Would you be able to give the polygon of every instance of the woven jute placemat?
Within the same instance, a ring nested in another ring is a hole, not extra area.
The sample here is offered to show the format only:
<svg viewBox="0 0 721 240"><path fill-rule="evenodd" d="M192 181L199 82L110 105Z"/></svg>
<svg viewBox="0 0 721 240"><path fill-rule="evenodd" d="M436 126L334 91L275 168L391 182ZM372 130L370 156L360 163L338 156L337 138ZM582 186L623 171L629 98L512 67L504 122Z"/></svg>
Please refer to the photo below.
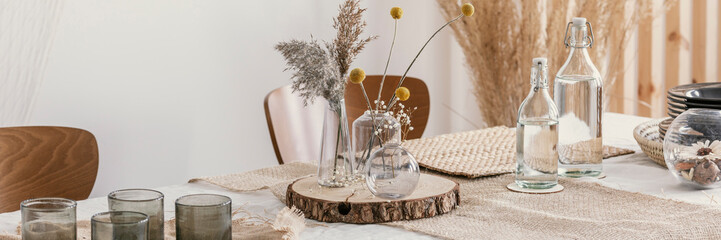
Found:
<svg viewBox="0 0 721 240"><path fill-rule="evenodd" d="M478 130L447 134L428 138L424 138L405 141L402 145L415 156L420 166L443 173L473 178L514 172L516 161L515 147L516 140L515 129L504 127L495 127ZM603 159L633 153L634 151L610 146L603 146Z"/></svg>

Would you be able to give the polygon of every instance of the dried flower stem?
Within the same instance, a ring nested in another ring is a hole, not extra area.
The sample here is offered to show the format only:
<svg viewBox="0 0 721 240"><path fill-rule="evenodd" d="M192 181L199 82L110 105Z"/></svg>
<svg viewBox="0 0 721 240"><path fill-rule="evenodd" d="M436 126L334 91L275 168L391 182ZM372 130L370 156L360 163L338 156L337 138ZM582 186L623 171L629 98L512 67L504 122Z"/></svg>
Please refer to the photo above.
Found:
<svg viewBox="0 0 721 240"><path fill-rule="evenodd" d="M373 112L367 93L364 86L363 85L362 81L361 83L359 83L361 87L363 95L366 101L369 108L369 111L371 111L371 119L373 123L373 129L372 129L374 133L380 126L376 126L375 115ZM370 145L372 145L373 138L372 136L370 140ZM383 144L379 137L379 142L381 146L381 148Z"/></svg>
<svg viewBox="0 0 721 240"><path fill-rule="evenodd" d="M369 108L369 110L372 110L372 106L370 102L365 88L362 82L359 83L359 84L362 90L363 95Z"/></svg>
<svg viewBox="0 0 721 240"><path fill-rule="evenodd" d="M387 62L385 66L383 76L381 81L377 99L376 100L376 109L377 111L380 107L380 100L383 87L390 61L392 54L397 33L397 25L398 21L397 18L394 22L394 33L390 49L388 56ZM371 111L374 109L370 109Z"/></svg>
<svg viewBox="0 0 721 240"><path fill-rule="evenodd" d="M402 76L396 88L396 89L400 88L410 69L413 65L419 56L427 45L442 29L464 16L462 13L455 18L449 21L438 29L426 42L422 47L418 53L414 58ZM395 103L394 99L395 101L396 96L395 91L391 98L388 108L389 110Z"/></svg>
<svg viewBox="0 0 721 240"><path fill-rule="evenodd" d="M361 18L366 9L359 7L359 0L346 0L339 8L339 15L333 19L333 28L337 30L336 38L333 41L331 52L338 65L338 70L341 76L345 75L349 71L351 63L362 50L366 44L376 38L376 36L371 36L361 40L360 36L366 27L366 22Z"/></svg>

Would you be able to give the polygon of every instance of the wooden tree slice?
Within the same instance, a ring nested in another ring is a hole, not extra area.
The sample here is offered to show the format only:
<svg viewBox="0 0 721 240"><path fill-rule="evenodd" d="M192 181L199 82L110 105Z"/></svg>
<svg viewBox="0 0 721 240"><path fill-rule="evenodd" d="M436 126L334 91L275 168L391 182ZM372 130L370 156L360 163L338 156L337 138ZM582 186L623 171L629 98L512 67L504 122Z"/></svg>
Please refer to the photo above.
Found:
<svg viewBox="0 0 721 240"><path fill-rule="evenodd" d="M303 212L307 218L325 222L368 223L375 223L426 218L450 212L460 204L459 184L454 181L433 175L421 174L416 190L406 198L394 200L389 200L376 197L362 183L355 187L333 188L320 187L317 183L317 177L310 177L297 180L287 187L286 201L289 206L294 206Z"/></svg>

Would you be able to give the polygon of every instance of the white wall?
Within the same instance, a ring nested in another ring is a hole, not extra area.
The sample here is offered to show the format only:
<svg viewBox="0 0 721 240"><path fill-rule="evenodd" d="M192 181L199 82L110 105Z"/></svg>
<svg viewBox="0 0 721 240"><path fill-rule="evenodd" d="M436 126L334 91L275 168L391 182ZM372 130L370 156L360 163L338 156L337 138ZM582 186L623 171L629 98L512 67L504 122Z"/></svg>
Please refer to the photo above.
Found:
<svg viewBox="0 0 721 240"><path fill-rule="evenodd" d="M184 183L191 177L239 172L277 164L268 133L262 105L264 96L272 89L289 83L290 72L283 72L285 65L282 57L273 49L274 43L295 38L307 39L312 33L315 38L331 40L335 33L331 27L339 1L319 1L155 0L107 1L74 0L65 2L56 36L48 60L46 72L31 119L30 125L62 125L87 129L96 135L100 150L100 169L92 196L103 196L113 189L132 187L152 187ZM451 36L451 29L445 29L428 47L409 74L425 80L429 86L432 100L431 115L425 137L474 128L443 106L447 104L478 123L479 115L466 77L461 51ZM368 33L380 35L379 39L371 43L352 66L365 68L368 74L381 74L392 35L393 25L388 13L391 6L401 6L406 11L399 25L399 34L389 73L400 75L428 36L444 22L435 1L366 1L362 3L367 9Z"/></svg>

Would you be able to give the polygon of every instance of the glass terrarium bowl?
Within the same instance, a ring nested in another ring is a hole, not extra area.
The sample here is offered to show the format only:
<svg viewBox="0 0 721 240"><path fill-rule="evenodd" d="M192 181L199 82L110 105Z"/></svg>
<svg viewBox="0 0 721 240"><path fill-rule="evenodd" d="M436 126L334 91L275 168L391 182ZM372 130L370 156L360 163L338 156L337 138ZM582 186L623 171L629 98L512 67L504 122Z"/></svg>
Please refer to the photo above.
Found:
<svg viewBox="0 0 721 240"><path fill-rule="evenodd" d="M693 108L686 111L677 117L672 123L667 131L664 142L664 156L667 167L676 178L684 184L697 188L716 188L721 186L721 110L697 108Z"/></svg>
<svg viewBox="0 0 721 240"><path fill-rule="evenodd" d="M366 179L366 185L373 195L386 199L398 199L403 198L413 193L418 183L420 176L419 166L413 155L403 148L397 143L389 143L374 152L366 162L366 168L367 172Z"/></svg>

